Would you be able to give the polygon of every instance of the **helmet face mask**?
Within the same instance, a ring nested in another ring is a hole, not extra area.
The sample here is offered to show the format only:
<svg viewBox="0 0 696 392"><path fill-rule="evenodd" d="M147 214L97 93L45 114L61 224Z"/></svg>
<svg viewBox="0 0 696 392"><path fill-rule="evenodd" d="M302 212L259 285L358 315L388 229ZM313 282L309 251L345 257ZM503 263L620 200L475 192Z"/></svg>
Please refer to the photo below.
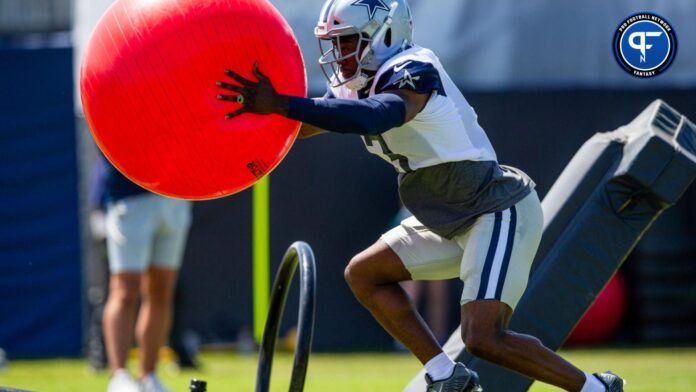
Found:
<svg viewBox="0 0 696 392"><path fill-rule="evenodd" d="M324 75L330 82L332 87L337 87L345 85L350 89L355 91L363 89L367 84L370 78L364 71L364 60L361 61L362 54L369 48L372 40L352 29L343 34L337 35L329 39L319 39L319 44L321 56L319 62L321 68ZM345 63L351 63L354 62L355 66L355 70L346 69ZM354 49L348 53L344 53L342 48L354 45ZM347 41L354 41L347 45Z"/></svg>
<svg viewBox="0 0 696 392"><path fill-rule="evenodd" d="M321 56L319 62L323 72L332 87L346 86L351 90L360 90L366 86L371 78L368 74L376 72L384 62L405 48L412 40L413 27L410 10L405 0L393 0L390 7L387 7L386 0L327 0L322 10L315 32L319 42ZM356 41L355 49L350 53L346 53L344 43L349 39ZM356 62L357 69L353 72L353 62ZM341 69L348 65L349 69Z"/></svg>

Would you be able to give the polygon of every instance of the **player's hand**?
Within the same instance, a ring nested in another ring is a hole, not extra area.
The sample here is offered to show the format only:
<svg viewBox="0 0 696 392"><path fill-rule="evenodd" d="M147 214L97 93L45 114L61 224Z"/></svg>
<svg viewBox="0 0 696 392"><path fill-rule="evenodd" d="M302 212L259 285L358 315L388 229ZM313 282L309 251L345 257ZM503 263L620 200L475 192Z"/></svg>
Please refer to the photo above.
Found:
<svg viewBox="0 0 696 392"><path fill-rule="evenodd" d="M268 114L275 113L283 115L287 115L289 103L289 97L278 94L268 77L259 70L258 63L253 66L253 72L259 82L250 81L230 69L225 69L225 74L239 84L237 85L219 81L216 83L218 87L237 93L234 95L229 95L221 94L216 97L220 100L235 102L243 106L242 107L226 115L226 119L230 119L245 113Z"/></svg>

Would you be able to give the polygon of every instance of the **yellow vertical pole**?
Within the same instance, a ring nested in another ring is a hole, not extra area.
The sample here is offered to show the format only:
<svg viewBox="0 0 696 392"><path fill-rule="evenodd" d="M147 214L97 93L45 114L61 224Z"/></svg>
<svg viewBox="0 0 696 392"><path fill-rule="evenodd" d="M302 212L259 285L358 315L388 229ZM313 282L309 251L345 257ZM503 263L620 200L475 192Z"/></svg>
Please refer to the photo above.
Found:
<svg viewBox="0 0 696 392"><path fill-rule="evenodd" d="M270 186L269 176L265 176L254 185L253 189L252 204L252 240L253 276L253 321L254 335L257 342L261 342L265 325L269 305L270 285L270 208L269 196Z"/></svg>

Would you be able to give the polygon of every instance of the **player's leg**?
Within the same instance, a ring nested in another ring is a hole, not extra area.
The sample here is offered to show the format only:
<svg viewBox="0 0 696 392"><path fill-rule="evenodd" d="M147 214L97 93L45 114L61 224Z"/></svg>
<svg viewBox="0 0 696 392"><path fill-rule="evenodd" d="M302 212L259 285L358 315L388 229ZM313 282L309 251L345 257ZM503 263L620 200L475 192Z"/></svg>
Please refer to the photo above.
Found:
<svg viewBox="0 0 696 392"><path fill-rule="evenodd" d="M432 330L439 342L445 342L451 332L448 325L449 319L450 302L449 297L450 281L446 280L440 280L438 281L431 281L426 283L426 299L425 301L427 314L426 319Z"/></svg>
<svg viewBox="0 0 696 392"><path fill-rule="evenodd" d="M346 278L356 296L391 335L409 349L425 366L429 382L447 379L447 388L459 385L457 390L468 391L476 385L476 376L460 363L456 365L442 350L432 333L414 307L410 299L398 282L411 279L424 280L435 280L451 278L458 275L462 252L458 245L433 233L426 228L416 218L409 218L387 233L375 244L354 258L346 269Z"/></svg>
<svg viewBox="0 0 696 392"><path fill-rule="evenodd" d="M445 239L427 229L414 217L405 220L398 226L383 235L377 243L353 258L346 269L346 279L356 296L391 335L409 349L425 366L427 383L435 390L460 391L471 391L478 390L478 377L462 364L456 364L445 354L430 330L414 307L410 299L398 282L411 279L418 280L440 280L454 277L459 274L462 255L462 250L456 242Z"/></svg>
<svg viewBox="0 0 696 392"><path fill-rule="evenodd" d="M127 272L125 273L115 273L111 275L109 285L109 292L103 315L103 327L105 343L109 365L112 372L125 368L128 352L132 342L132 333L137 309L141 274L137 272Z"/></svg>
<svg viewBox="0 0 696 392"><path fill-rule="evenodd" d="M140 195L130 197L111 203L107 207L106 221L107 253L111 275L108 295L103 317L104 340L110 367L113 373L108 390L137 390L138 386L126 370L127 355L132 343L133 331L138 304L142 274L146 267L147 259L150 253L150 237L153 227L148 221L146 209L142 207L144 198Z"/></svg>
<svg viewBox="0 0 696 392"><path fill-rule="evenodd" d="M462 306L462 338L468 351L474 355L532 378L571 391L580 391L585 382L585 374L577 368L546 347L537 339L528 335L518 334L506 329L513 310L501 301L493 300L479 300L470 302Z"/></svg>
<svg viewBox="0 0 696 392"><path fill-rule="evenodd" d="M139 357L141 366L140 371L140 378L155 371L159 350L164 345L171 324L174 290L178 271L174 269L167 269L152 266L143 277L141 288L142 294L142 300L136 328L136 335L139 348Z"/></svg>
<svg viewBox="0 0 696 392"><path fill-rule="evenodd" d="M422 297L423 290L425 282L421 281L408 280L400 282L400 286L402 287L409 298L413 304L414 309L418 310L420 306L420 301ZM401 342L394 338L394 348L398 351L409 351ZM429 320L425 322L430 326ZM432 331L436 338L435 331Z"/></svg>
<svg viewBox="0 0 696 392"><path fill-rule="evenodd" d="M423 364L441 352L441 348L430 330L416 309L410 298L398 282L411 280L411 276L397 255L382 239L354 257L350 262L345 270L345 278L359 302L368 309L383 328L412 352Z"/></svg>
<svg viewBox="0 0 696 392"><path fill-rule="evenodd" d="M543 228L543 215L537 195L533 192L515 206L505 211L481 216L466 237L456 238L464 250L461 277L464 282L461 313L462 319L462 338L468 351L477 356L537 380L572 391L579 391L586 385L586 374L544 346L541 341L531 336L518 334L507 329L512 312L525 290L532 262L540 241ZM604 391L596 378L591 377L584 391Z"/></svg>
<svg viewBox="0 0 696 392"><path fill-rule="evenodd" d="M145 378L155 373L159 350L165 343L171 327L174 297L177 277L182 261L191 220L191 206L190 202L165 198L160 196L151 195L151 210L157 213L158 228L153 240L151 258L151 264L143 281L141 307L136 327L136 335L140 351L140 377L146 382ZM159 380L151 379L153 383L159 384Z"/></svg>

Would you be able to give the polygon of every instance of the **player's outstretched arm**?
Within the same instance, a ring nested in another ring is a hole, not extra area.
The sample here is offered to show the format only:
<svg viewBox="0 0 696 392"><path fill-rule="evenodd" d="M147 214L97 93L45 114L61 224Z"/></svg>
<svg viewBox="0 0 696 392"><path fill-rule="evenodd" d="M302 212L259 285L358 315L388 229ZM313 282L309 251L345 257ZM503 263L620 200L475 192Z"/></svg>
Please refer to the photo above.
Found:
<svg viewBox="0 0 696 392"><path fill-rule="evenodd" d="M243 106L237 110L226 115L227 119L246 113L267 114L274 113L312 125L314 130L307 129L307 137L318 134L317 130L328 130L341 133L348 133L364 135L377 135L402 125L411 120L423 109L430 95L406 90L393 90L364 99L358 100L330 99L311 99L287 96L277 93L270 80L259 69L255 64L253 71L259 82L250 81L230 69L224 72L238 84L236 85L217 81L219 87L237 93L237 95L218 95L218 99L236 102Z"/></svg>
<svg viewBox="0 0 696 392"><path fill-rule="evenodd" d="M275 91L267 77L259 70L258 65L254 65L254 72L260 83L255 83L242 77L230 70L224 71L227 75L238 83L238 86L223 82L218 82L217 85L222 88L240 94L235 96L225 95L218 95L218 99L238 102L244 106L236 112L228 113L227 118L229 119L245 112L256 112L262 114L277 112L279 108L285 108L287 105L280 97ZM326 130L307 123L303 123L299 132L299 138L303 139L318 135L327 132ZM253 98L253 102L246 98L247 95ZM251 108L249 104L254 104Z"/></svg>

